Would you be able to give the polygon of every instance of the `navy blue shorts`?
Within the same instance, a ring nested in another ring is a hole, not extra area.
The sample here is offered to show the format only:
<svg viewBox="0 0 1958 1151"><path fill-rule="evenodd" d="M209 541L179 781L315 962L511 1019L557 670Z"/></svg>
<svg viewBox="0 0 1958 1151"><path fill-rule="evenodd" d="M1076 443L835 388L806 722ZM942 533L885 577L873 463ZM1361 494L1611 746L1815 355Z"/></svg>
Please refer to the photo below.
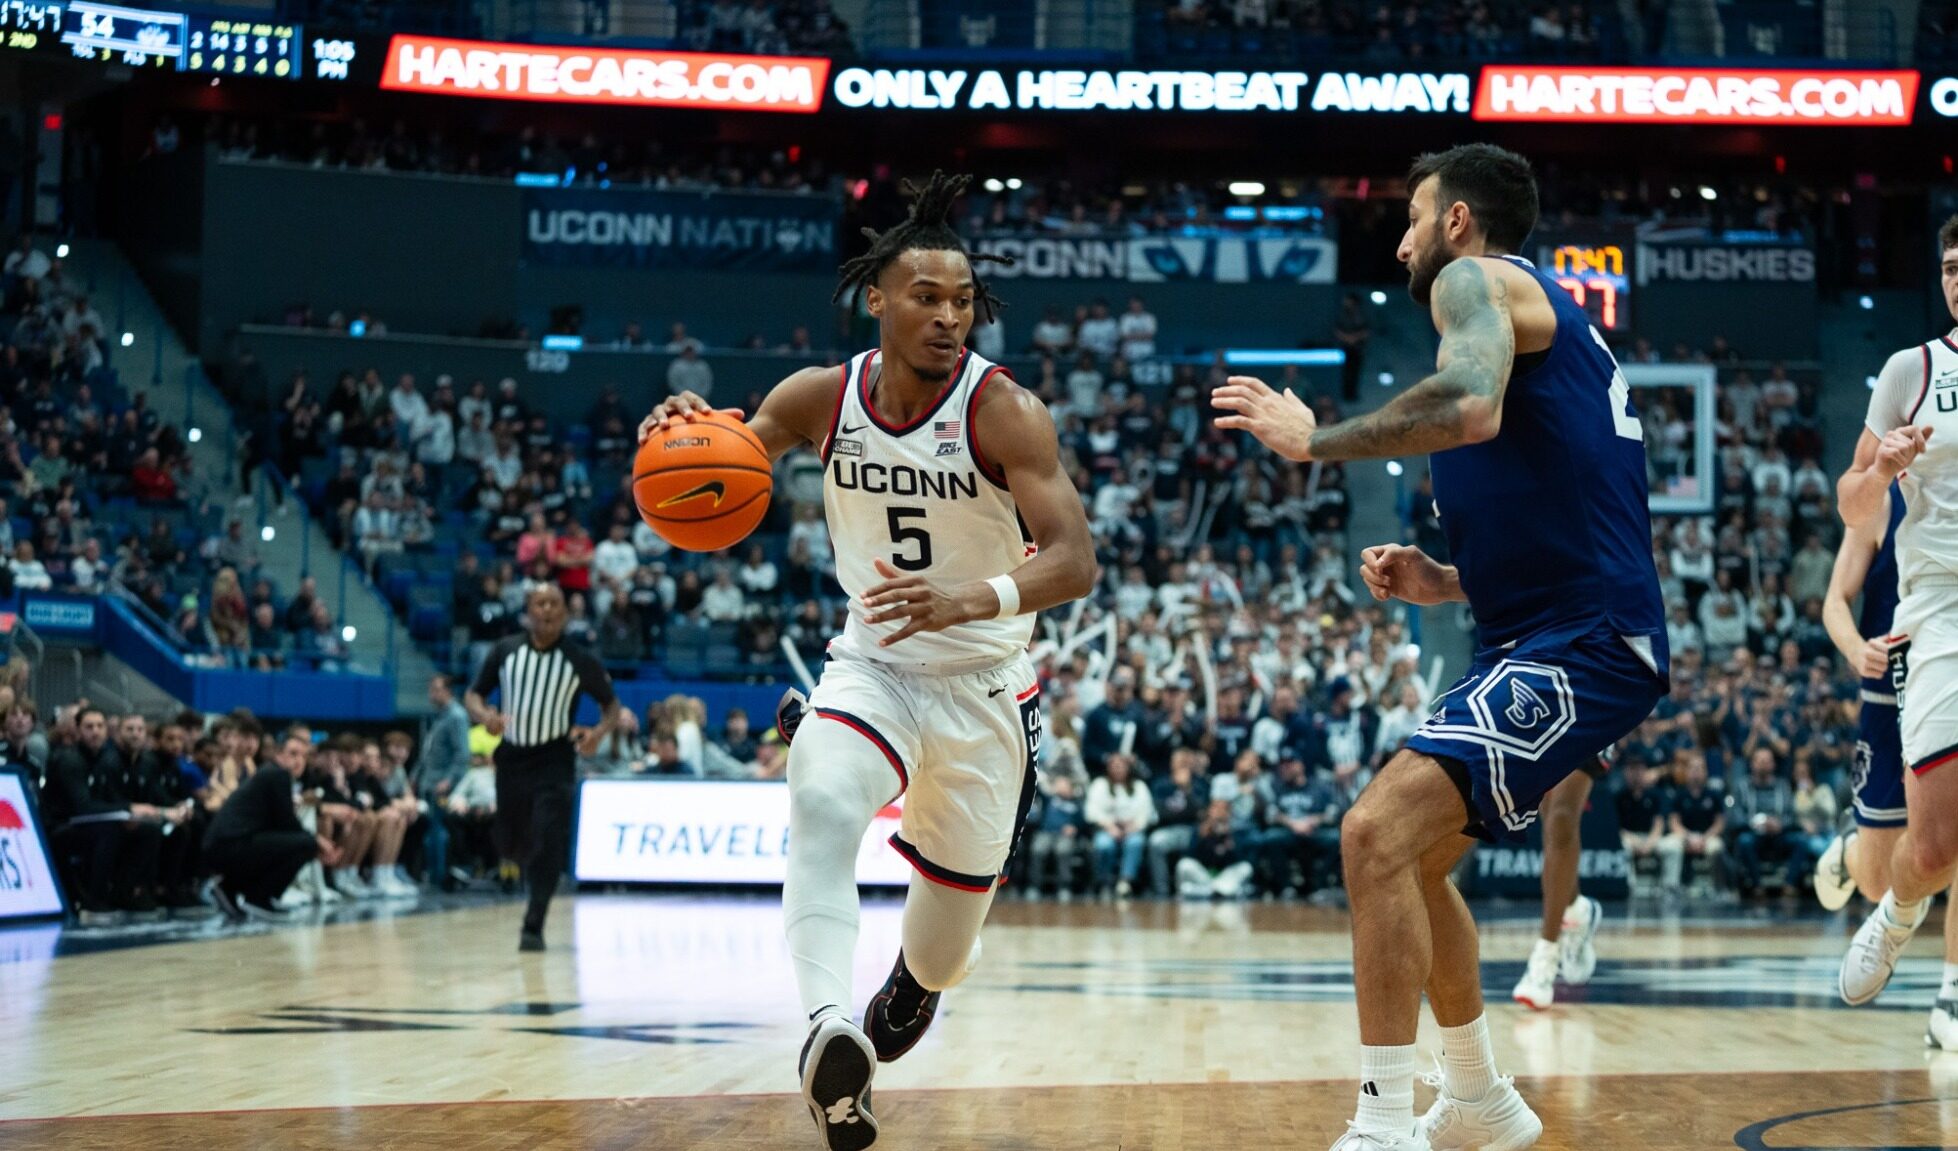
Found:
<svg viewBox="0 0 1958 1151"><path fill-rule="evenodd" d="M1856 823L1861 827L1900 828L1907 825L1907 812L1903 768L1903 753L1899 714L1893 697L1874 692L1866 686L1862 694L1859 741L1856 748L1853 781L1853 810Z"/></svg>
<svg viewBox="0 0 1958 1151"><path fill-rule="evenodd" d="M1479 650L1469 671L1438 700L1434 714L1406 743L1410 750L1463 765L1474 813L1464 831L1486 841L1522 840L1544 796L1566 777L1597 762L1600 748L1608 748L1640 725L1667 691L1663 678L1621 637L1602 627L1572 638L1568 632L1540 634L1509 648Z"/></svg>

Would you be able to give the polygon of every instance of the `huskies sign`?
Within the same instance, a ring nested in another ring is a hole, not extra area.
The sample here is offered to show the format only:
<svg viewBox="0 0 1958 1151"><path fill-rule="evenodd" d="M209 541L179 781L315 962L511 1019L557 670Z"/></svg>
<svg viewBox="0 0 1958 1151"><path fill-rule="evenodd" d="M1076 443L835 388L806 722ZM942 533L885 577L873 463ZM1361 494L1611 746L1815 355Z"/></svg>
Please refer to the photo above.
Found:
<svg viewBox="0 0 1958 1151"><path fill-rule="evenodd" d="M1334 283L1337 269L1337 244L1320 236L1270 238L1162 236L1124 239L995 238L979 241L978 250L1013 258L1016 264L988 269L989 278L1124 280L1135 283L1186 282L1237 283Z"/></svg>

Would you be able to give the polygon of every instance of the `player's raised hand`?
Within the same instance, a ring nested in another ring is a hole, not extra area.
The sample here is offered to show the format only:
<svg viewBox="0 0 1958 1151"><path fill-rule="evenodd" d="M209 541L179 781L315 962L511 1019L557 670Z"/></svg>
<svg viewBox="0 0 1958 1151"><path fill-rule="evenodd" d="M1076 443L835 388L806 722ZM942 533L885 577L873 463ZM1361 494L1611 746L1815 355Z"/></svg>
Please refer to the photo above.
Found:
<svg viewBox="0 0 1958 1151"><path fill-rule="evenodd" d="M1416 547L1392 544L1363 549L1361 576L1375 600L1399 599L1412 604L1425 606L1448 602L1458 597L1452 594L1452 581L1447 569Z"/></svg>
<svg viewBox="0 0 1958 1151"><path fill-rule="evenodd" d="M880 624L900 620L906 621L900 629L879 641L879 646L887 647L922 631L937 631L974 619L975 615L950 594L928 582L920 575L904 575L881 557L874 560L874 567L886 580L866 590L860 600L866 612L866 624Z"/></svg>
<svg viewBox="0 0 1958 1151"><path fill-rule="evenodd" d="M1249 431L1269 449L1288 459L1305 462L1310 459L1310 440L1317 428L1316 414L1288 388L1282 393L1274 391L1259 378L1247 376L1230 376L1225 384L1212 390L1212 405L1231 414L1216 416L1215 423L1220 428Z"/></svg>
<svg viewBox="0 0 1958 1151"><path fill-rule="evenodd" d="M652 435L672 423L682 420L691 421L716 411L706 399L690 391L685 391L662 400L642 422L638 430L638 442L643 443ZM741 414L739 409L720 409L737 417Z"/></svg>
<svg viewBox="0 0 1958 1151"><path fill-rule="evenodd" d="M1906 470L1927 447L1933 431L1933 427L1912 425L1894 429L1884 435L1877 448L1876 471L1887 479L1893 479Z"/></svg>

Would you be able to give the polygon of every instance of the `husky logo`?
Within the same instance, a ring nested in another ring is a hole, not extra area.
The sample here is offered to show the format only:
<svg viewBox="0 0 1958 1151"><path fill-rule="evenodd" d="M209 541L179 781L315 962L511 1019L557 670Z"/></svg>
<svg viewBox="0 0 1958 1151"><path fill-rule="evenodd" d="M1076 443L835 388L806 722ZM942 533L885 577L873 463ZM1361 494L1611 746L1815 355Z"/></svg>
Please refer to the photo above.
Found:
<svg viewBox="0 0 1958 1151"><path fill-rule="evenodd" d="M1510 681L1512 700L1505 712L1506 717L1519 728L1531 729L1550 716L1551 709L1538 693L1519 677L1512 677Z"/></svg>

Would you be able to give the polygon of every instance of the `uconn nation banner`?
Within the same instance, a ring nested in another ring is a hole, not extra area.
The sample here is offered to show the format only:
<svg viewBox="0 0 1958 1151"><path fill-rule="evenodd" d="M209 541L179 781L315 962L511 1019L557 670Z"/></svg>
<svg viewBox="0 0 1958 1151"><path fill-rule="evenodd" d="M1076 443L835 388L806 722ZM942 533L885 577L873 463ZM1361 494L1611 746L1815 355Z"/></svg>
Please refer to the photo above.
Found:
<svg viewBox="0 0 1958 1151"><path fill-rule="evenodd" d="M1303 235L1290 237L1184 237L1180 236L1099 238L1001 237L981 239L975 246L982 251L1014 259L1013 265L988 267L988 279L1057 279L1120 280L1136 283L1187 281L1218 283L1299 283L1330 284L1336 281L1338 244L1328 237Z"/></svg>
<svg viewBox="0 0 1958 1151"><path fill-rule="evenodd" d="M522 254L528 265L564 267L597 266L657 269L706 269L783 272L829 272L836 267L839 204L829 197L725 192L707 194L650 190L568 188L531 188L524 192Z"/></svg>

